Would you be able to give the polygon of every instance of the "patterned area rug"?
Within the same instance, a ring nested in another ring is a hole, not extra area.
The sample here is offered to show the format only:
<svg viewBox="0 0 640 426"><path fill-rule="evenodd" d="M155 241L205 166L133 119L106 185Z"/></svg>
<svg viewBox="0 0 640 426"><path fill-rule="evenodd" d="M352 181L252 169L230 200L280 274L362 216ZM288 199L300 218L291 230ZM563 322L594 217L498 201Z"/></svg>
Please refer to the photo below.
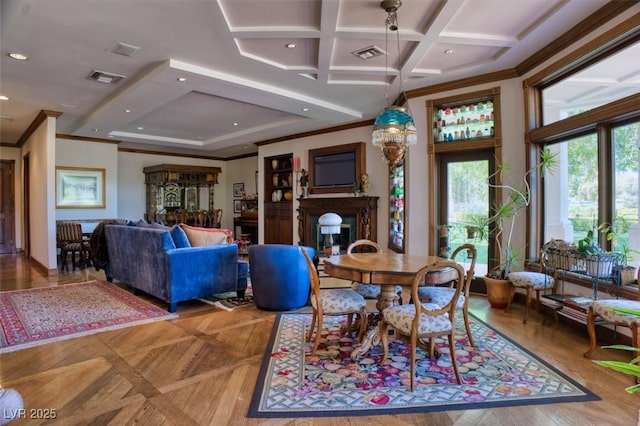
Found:
<svg viewBox="0 0 640 426"><path fill-rule="evenodd" d="M328 332L314 357L310 355L311 344L304 342L304 334L310 324L311 314L281 314L276 321L263 363L250 408L249 417L296 417L374 415L438 411L599 400L600 398L476 318L470 317L476 348L470 347L464 331L456 334L456 356L464 384L458 386L453 372L446 339L438 339L436 343L441 355L437 360L431 360L418 348L417 384L413 394L409 390L409 345L399 340L390 342L390 356L386 365L378 365L382 355L382 346L373 347L366 356L355 362L350 361L350 353L357 340L340 335L341 318L326 316L324 329Z"/></svg>
<svg viewBox="0 0 640 426"><path fill-rule="evenodd" d="M204 298L197 299L205 303L210 304L220 309L228 311L232 311L243 308L255 306L255 303L253 299L252 295L246 295L242 298L236 297L236 293L234 292L228 297L224 298L220 298L219 295L215 296L211 296Z"/></svg>
<svg viewBox="0 0 640 426"><path fill-rule="evenodd" d="M101 281L92 281L83 283L32 289L0 292L0 353L10 352L47 343L81 336L103 331L132 326L154 321L177 318L177 314L172 314L141 299L115 285Z"/></svg>

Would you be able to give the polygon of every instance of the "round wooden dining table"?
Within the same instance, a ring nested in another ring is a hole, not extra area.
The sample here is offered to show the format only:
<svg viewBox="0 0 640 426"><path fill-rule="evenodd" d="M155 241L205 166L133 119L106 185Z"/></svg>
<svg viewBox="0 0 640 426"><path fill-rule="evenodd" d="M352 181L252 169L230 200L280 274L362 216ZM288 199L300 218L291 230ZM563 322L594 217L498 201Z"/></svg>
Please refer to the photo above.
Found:
<svg viewBox="0 0 640 426"><path fill-rule="evenodd" d="M435 256L422 256L403 254L392 252L383 252L381 253L355 253L332 256L324 260L324 272L333 277L368 284L380 285L381 289L376 305L378 313L369 319L371 325L376 325L382 310L398 303L398 296L395 292L396 285L410 287L417 272L426 265L451 262L449 259ZM450 266L443 265L443 268L437 268L425 276L421 285L435 285L448 283L459 278L456 270ZM372 327L367 334L361 345L354 349L351 355L353 359L368 352L372 345L378 344L380 340L379 327Z"/></svg>

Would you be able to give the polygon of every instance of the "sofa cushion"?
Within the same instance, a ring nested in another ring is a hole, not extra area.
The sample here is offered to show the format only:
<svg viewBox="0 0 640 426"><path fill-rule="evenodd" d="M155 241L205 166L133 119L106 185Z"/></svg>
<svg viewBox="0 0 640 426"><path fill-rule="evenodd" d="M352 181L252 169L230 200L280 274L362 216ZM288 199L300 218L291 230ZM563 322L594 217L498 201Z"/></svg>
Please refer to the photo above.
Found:
<svg viewBox="0 0 640 426"><path fill-rule="evenodd" d="M194 227L181 223L179 225L185 233L192 247L215 245L230 243L232 242L232 234L230 230L219 228L208 228Z"/></svg>
<svg viewBox="0 0 640 426"><path fill-rule="evenodd" d="M175 225L170 229L170 233L177 248L191 247L189 240L183 229L179 225Z"/></svg>

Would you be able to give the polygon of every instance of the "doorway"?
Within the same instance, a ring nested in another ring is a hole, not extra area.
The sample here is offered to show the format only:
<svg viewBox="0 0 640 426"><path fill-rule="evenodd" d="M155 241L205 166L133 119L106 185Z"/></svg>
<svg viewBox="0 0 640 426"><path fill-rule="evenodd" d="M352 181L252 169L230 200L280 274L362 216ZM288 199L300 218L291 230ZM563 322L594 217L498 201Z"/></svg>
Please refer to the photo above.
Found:
<svg viewBox="0 0 640 426"><path fill-rule="evenodd" d="M15 253L16 249L15 244L15 195L14 191L15 185L15 160L0 160L0 182L3 182L0 186L0 254Z"/></svg>
<svg viewBox="0 0 640 426"><path fill-rule="evenodd" d="M444 225L448 230L447 250L449 255L459 246L465 243L472 243L477 248L477 258L475 268L475 278L471 291L484 292L484 282L479 278L485 275L492 265L489 253L493 253L492 246L494 242L487 227L482 226L491 213L491 200L495 200L495 190L488 185L489 172L495 168L495 162L492 150L468 153L451 153L438 155L439 184L438 215L438 223ZM464 259L456 259L460 262L464 264Z"/></svg>

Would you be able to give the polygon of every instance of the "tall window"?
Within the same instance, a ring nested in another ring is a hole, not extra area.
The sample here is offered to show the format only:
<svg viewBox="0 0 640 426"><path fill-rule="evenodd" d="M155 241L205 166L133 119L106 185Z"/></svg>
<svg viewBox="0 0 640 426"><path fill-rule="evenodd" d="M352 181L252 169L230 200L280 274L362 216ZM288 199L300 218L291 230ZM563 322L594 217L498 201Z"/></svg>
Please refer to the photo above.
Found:
<svg viewBox="0 0 640 426"><path fill-rule="evenodd" d="M614 251L625 253L629 258L629 263L637 267L640 263L640 253L628 252L630 248L640 249L640 238L638 238L639 218L639 197L640 175L639 171L640 159L640 120L630 124L616 127L613 130L614 160L614 182L612 234L608 234Z"/></svg>
<svg viewBox="0 0 640 426"><path fill-rule="evenodd" d="M640 266L640 207L639 195L640 175L640 90L633 82L640 71L639 62L630 58L637 56L640 45L637 36L615 34L611 32L612 38L603 42L602 48L584 52L583 60L559 61L547 69L545 75L539 75L527 82L534 90L525 94L537 103L537 109L531 109L530 122L536 123L529 133L531 144L545 147L558 153L559 166L555 174L545 176L536 208L530 212L530 254L543 243L551 239L561 239L574 243L585 237L590 230L595 231L602 249L630 255L627 260L630 265ZM528 160L536 161L533 155Z"/></svg>
<svg viewBox="0 0 640 426"><path fill-rule="evenodd" d="M595 133L548 146L550 150L558 153L558 166L556 172L545 176L545 198L544 202L545 216L544 241L552 239L560 239L576 243L587 235L588 231L598 228L598 153L597 138Z"/></svg>

